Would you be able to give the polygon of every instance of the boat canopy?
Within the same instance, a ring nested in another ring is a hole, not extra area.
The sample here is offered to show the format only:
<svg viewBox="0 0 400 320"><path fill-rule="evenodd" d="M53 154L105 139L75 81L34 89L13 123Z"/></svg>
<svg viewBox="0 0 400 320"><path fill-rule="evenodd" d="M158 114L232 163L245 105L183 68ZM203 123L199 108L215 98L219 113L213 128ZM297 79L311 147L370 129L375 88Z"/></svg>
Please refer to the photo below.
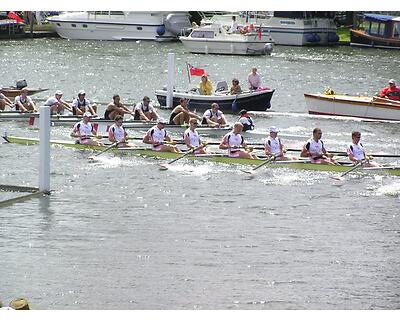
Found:
<svg viewBox="0 0 400 320"><path fill-rule="evenodd" d="M364 14L365 20L369 21L380 22L384 22L391 21L397 17L389 16L389 15L371 14Z"/></svg>

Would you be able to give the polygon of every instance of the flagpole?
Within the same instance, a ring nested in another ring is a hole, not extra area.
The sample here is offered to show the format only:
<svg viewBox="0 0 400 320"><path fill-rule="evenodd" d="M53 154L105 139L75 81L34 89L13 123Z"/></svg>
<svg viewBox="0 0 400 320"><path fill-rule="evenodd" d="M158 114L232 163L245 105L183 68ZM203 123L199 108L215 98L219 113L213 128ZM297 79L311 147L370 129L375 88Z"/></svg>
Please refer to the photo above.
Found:
<svg viewBox="0 0 400 320"><path fill-rule="evenodd" d="M191 83L191 79L189 67L189 65L186 61L187 73L188 73L189 85Z"/></svg>

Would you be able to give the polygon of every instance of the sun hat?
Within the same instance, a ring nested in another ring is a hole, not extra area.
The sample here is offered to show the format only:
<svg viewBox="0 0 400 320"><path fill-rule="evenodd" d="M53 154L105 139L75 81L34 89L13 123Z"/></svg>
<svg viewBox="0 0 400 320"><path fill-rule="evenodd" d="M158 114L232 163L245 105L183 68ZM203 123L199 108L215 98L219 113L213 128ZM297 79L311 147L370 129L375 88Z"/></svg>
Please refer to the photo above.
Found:
<svg viewBox="0 0 400 320"><path fill-rule="evenodd" d="M394 79L390 79L388 83L391 84L396 84L395 80Z"/></svg>
<svg viewBox="0 0 400 320"><path fill-rule="evenodd" d="M167 124L167 121L165 119L161 118L160 117L157 121L157 123L163 124Z"/></svg>
<svg viewBox="0 0 400 320"><path fill-rule="evenodd" d="M89 112L85 112L83 115L83 117L92 117L92 114Z"/></svg>
<svg viewBox="0 0 400 320"><path fill-rule="evenodd" d="M13 300L12 300L9 305L12 308L16 310L30 310L30 308L28 302L25 298L17 298Z"/></svg>
<svg viewBox="0 0 400 320"><path fill-rule="evenodd" d="M80 90L78 93L78 95L84 95L85 93L85 91L84 90Z"/></svg>
<svg viewBox="0 0 400 320"><path fill-rule="evenodd" d="M55 93L55 95L63 95L62 91L61 90L57 90Z"/></svg>
<svg viewBox="0 0 400 320"><path fill-rule="evenodd" d="M273 126L271 127L270 128L270 132L278 133L280 131L277 127Z"/></svg>

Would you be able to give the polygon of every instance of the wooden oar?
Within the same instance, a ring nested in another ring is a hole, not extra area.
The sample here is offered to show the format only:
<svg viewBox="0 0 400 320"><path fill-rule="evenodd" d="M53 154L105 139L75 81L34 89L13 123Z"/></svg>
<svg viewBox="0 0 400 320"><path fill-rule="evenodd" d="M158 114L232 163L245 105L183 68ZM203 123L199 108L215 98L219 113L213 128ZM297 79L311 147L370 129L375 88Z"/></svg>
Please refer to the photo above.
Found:
<svg viewBox="0 0 400 320"><path fill-rule="evenodd" d="M262 163L258 165L254 168L250 170L241 170L244 172L250 174L254 174L256 170L275 160L276 159L276 155L274 155L272 156L266 160L265 159Z"/></svg>
<svg viewBox="0 0 400 320"><path fill-rule="evenodd" d="M89 156L88 159L93 160L97 157L113 148L117 146L119 142L116 142L112 144L100 152L92 156Z"/></svg>
<svg viewBox="0 0 400 320"><path fill-rule="evenodd" d="M337 180L341 180L345 179L343 177L348 174L356 170L361 167L362 167L365 162L365 160L362 161L358 163L350 169L346 171L339 176L332 176L332 178Z"/></svg>
<svg viewBox="0 0 400 320"><path fill-rule="evenodd" d="M168 165L169 165L191 154L195 151L205 146L206 145L201 145L199 146L191 149L180 156L174 159L173 159L165 164L160 164L160 170L168 170Z"/></svg>

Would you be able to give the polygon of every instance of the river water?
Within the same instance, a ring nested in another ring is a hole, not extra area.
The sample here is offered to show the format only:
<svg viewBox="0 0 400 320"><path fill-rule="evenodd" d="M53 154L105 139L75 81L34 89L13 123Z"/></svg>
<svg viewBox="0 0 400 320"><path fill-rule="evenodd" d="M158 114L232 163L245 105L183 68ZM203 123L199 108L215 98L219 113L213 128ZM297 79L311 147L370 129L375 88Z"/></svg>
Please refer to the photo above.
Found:
<svg viewBox="0 0 400 320"><path fill-rule="evenodd" d="M27 297L32 307L38 309L358 309L400 309L400 181L397 177L355 174L340 182L330 179L333 174L284 169L260 169L252 180L240 171L240 167L200 162L178 161L167 171L158 171L158 160L106 154L93 164L86 159L92 153L57 147L51 147L51 196L27 201L0 209L0 299L5 303L17 296ZM237 77L243 83L252 66L257 66L266 85L276 89L271 109L287 115L255 115L256 133L264 133L271 124L280 127L283 141L289 146L300 148L316 125L322 128L324 141L329 149L345 149L353 129L361 131L365 147L372 152L400 153L399 124L330 119L304 116L306 109L303 93L321 92L330 87L336 91L351 94L374 94L392 78L399 77L400 52L392 51L354 49L349 47L309 48L276 46L272 56L260 57L210 56L187 54L180 43L68 41L61 39L37 39L16 41L1 41L0 62L3 67L1 82L4 87L24 78L30 86L51 89L35 96L43 99L59 88L69 100L81 89L85 89L89 99L107 102L115 92L128 102L139 101L145 94L155 100L154 91L166 84L167 52L176 53L176 87L187 87L186 61L207 71L212 81ZM38 182L38 147L1 144L0 158L2 162L0 184L36 186ZM37 137L39 132L23 122L0 122L0 131L15 135ZM68 138L69 127L53 127L51 137ZM249 133L248 140L260 142L261 136ZM18 194L1 192L0 201ZM399 159L391 159L391 163L399 164ZM237 116L227 115L231 122Z"/></svg>

